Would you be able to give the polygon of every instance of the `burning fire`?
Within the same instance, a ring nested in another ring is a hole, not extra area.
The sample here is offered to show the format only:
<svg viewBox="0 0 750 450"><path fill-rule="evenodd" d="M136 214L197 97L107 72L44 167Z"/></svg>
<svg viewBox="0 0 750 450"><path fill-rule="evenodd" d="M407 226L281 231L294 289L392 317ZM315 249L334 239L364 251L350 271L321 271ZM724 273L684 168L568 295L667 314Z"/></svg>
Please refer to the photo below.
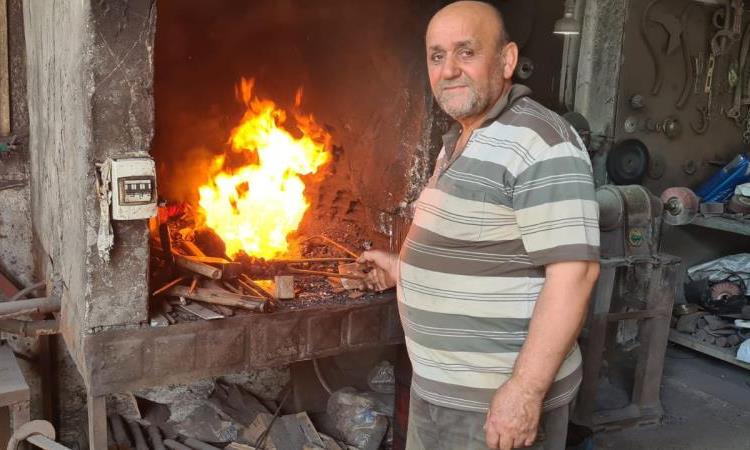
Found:
<svg viewBox="0 0 750 450"><path fill-rule="evenodd" d="M303 135L297 139L283 127L288 115L269 100L262 100L252 96L254 81L242 78L236 93L247 107L240 124L232 130L229 142L233 151L245 155L249 162L244 166L231 170L226 167L227 158L223 155L215 158L210 181L199 188L200 210L207 226L213 229L225 242L228 255L233 256L243 249L250 256L271 258L288 251L287 236L297 229L309 204L304 195L305 184L300 176L315 174L330 158L331 135L317 125L312 115L305 116L298 113L293 113L297 128ZM296 95L295 110L300 106L302 94L300 89Z"/></svg>

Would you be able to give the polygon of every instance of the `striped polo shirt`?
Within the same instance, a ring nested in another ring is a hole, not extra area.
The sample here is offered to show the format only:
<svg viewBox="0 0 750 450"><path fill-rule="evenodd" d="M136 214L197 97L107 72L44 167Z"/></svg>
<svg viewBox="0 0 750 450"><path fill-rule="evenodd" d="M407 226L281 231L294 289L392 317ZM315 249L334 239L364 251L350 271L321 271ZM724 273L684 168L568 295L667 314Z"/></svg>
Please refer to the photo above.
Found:
<svg viewBox="0 0 750 450"><path fill-rule="evenodd" d="M485 412L495 391L510 377L517 357L525 341L534 307L545 280L545 265L565 261L597 261L599 257L598 207L595 196L591 165L585 147L572 127L556 114L529 98L530 89L516 84L489 112L487 121L471 135L463 151L453 155L460 129L456 124L445 137L434 173L416 202L414 219L399 257L398 305L414 372L412 389L427 402L455 409ZM581 380L581 355L577 344L566 357L544 402L545 411L571 402Z"/></svg>

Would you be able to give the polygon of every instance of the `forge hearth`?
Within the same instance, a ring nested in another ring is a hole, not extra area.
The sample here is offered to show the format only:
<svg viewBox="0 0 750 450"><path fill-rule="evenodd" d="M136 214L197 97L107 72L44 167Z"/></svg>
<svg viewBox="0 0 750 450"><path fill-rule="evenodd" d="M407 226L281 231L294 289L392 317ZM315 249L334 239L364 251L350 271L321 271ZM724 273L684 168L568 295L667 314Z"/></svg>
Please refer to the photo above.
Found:
<svg viewBox="0 0 750 450"><path fill-rule="evenodd" d="M285 309L269 314L244 314L216 321L197 321L162 327L100 332L87 339L85 351L100 356L85 368L90 394L97 396L119 392L127 392L146 387L181 382L261 368L282 366L293 362L325 357L357 350L402 343L403 338L393 294L366 295L355 303L329 304Z"/></svg>

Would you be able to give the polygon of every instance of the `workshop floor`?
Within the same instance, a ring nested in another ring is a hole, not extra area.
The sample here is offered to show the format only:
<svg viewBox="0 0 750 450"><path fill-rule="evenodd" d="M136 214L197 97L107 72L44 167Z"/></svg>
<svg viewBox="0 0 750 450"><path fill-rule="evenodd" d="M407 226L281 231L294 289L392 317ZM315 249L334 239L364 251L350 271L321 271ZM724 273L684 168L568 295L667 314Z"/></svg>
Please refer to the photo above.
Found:
<svg viewBox="0 0 750 450"><path fill-rule="evenodd" d="M662 426L632 429L623 431L598 434L595 438L596 449L633 450L718 450L740 449L750 450L750 372L699 353L670 344L667 353L662 389L662 398L665 415Z"/></svg>

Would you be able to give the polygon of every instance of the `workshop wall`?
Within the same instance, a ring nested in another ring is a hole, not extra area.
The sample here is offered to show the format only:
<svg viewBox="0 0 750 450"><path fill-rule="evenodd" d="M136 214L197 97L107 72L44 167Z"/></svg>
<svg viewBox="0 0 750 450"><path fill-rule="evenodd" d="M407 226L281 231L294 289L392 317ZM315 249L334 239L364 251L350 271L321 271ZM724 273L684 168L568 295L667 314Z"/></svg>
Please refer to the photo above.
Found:
<svg viewBox="0 0 750 450"><path fill-rule="evenodd" d="M722 166L748 147L742 141L746 122L746 107L740 125L727 118L724 111L731 107L733 94L729 81L729 65L739 59L740 41L728 46L728 54L716 59L712 89L712 106L708 128L702 135L692 129L702 127L698 108L707 106L708 96L703 92L710 50L709 42L716 30L712 24L713 13L720 7L679 0L630 0L628 5L622 51L622 65L619 81L614 142L635 138L641 140L649 149L652 162L642 183L658 196L669 186L686 186L694 189ZM686 266L730 253L736 253L750 249L748 238L692 227L676 227L664 234L663 251L682 257ZM648 130L666 119L675 119L681 129L673 139L661 132ZM682 32L682 42L676 34L672 53L666 54L670 44L667 28L654 20L669 24L675 33ZM652 45L658 68L654 64L643 35L644 12L649 8L645 29L645 33ZM634 109L629 101L635 94L643 97L643 109ZM657 70L661 73L662 85L657 95L652 93ZM703 61L703 68L695 81L693 64L696 57ZM688 93L686 100L681 109L677 103L684 88ZM687 51L687 66L683 59L683 44Z"/></svg>
<svg viewBox="0 0 750 450"><path fill-rule="evenodd" d="M27 285L33 280L34 261L33 257L29 181L28 128L28 116L26 100L25 56L21 0L10 0L7 5L8 43L10 75L11 115L11 135L15 135L18 142L14 150L0 155L0 211L4 211L0 217L0 270L21 283Z"/></svg>
<svg viewBox="0 0 750 450"><path fill-rule="evenodd" d="M147 318L147 232L145 220L115 224L115 246L108 264L98 257L96 242L99 220L99 209L96 199L96 163L113 156L130 156L147 152L152 134L151 65L150 60L155 22L155 10L151 1L111 2L23 2L26 42L29 116L30 120L29 145L33 227L41 266L39 277L50 280L62 299L61 329L77 363L81 364L80 340L83 334L104 327L137 325Z"/></svg>

